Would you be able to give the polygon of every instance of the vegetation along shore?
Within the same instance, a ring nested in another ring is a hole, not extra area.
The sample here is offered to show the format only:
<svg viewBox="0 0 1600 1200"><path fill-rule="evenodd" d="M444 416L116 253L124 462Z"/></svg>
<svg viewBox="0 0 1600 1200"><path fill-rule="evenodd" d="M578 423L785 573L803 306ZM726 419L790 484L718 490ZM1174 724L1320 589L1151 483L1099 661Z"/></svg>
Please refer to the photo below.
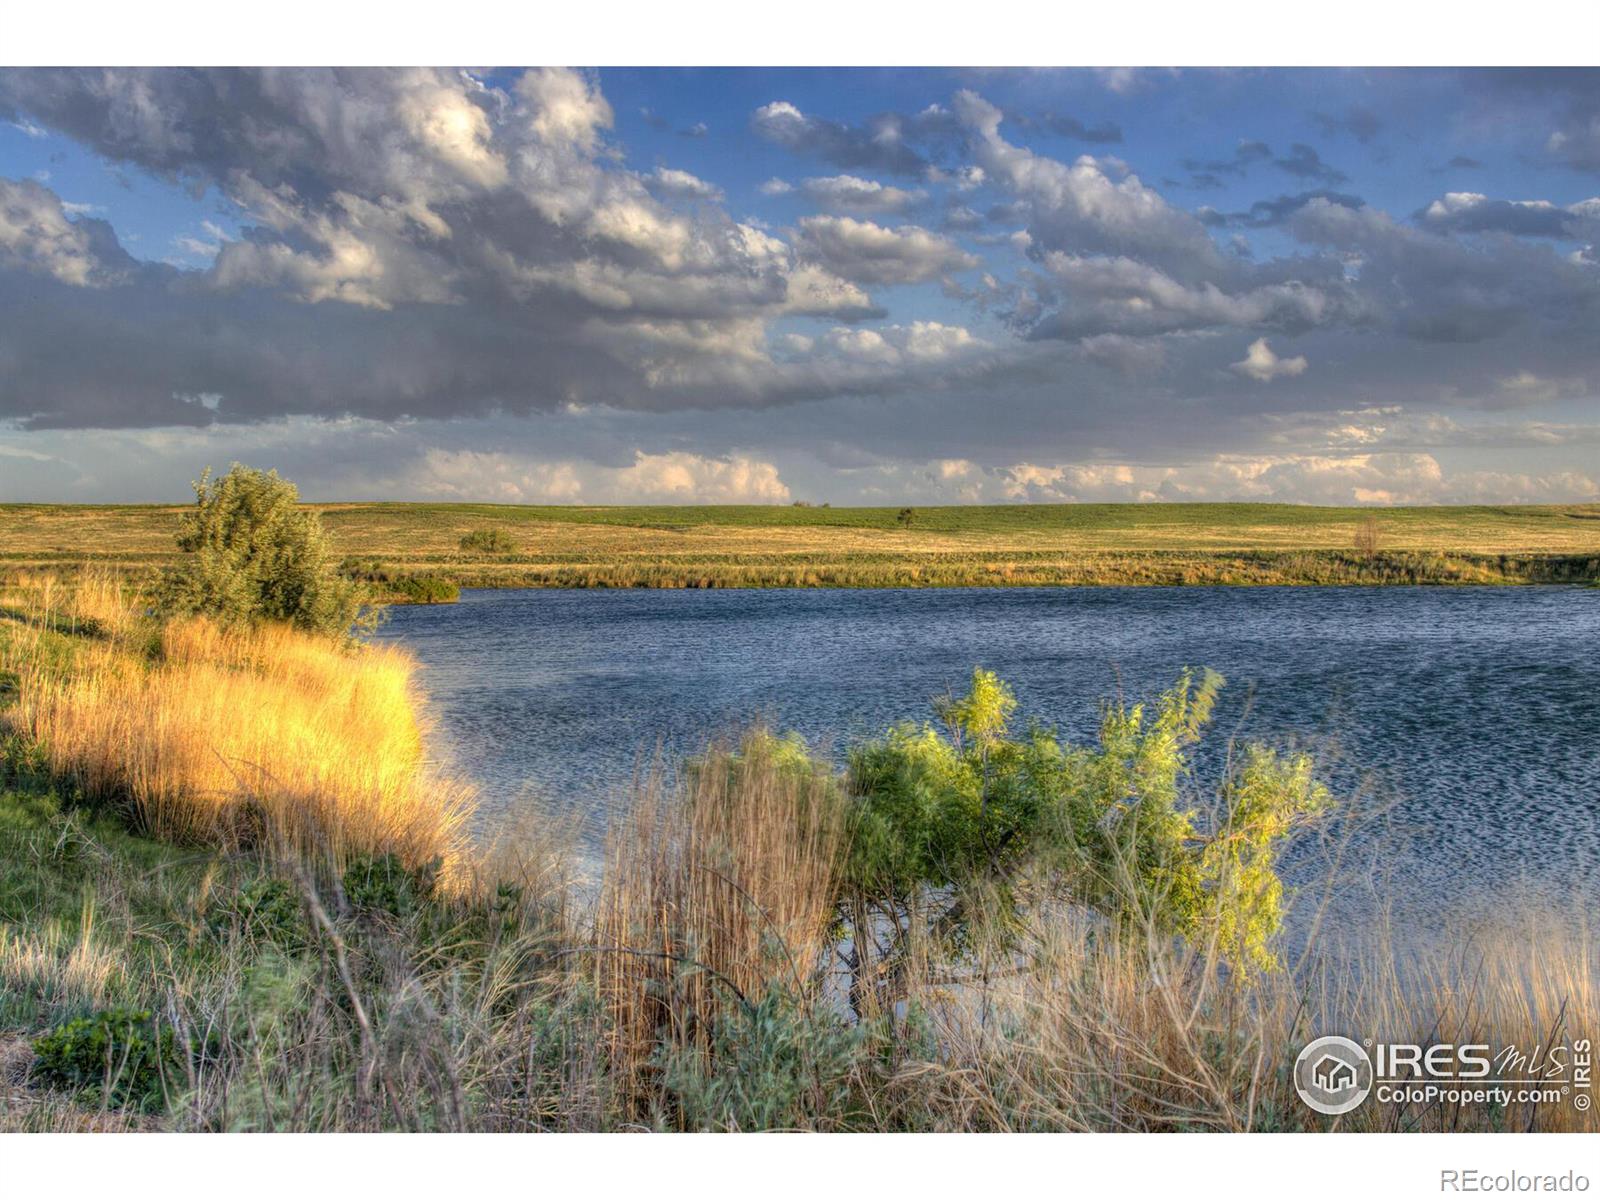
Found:
<svg viewBox="0 0 1600 1200"><path fill-rule="evenodd" d="M1508 895L1495 926L1400 952L1380 930L1342 945L1315 918L1343 876L1342 851L1361 806L1327 789L1311 755L1250 743L1202 757L1221 676L1184 670L1162 695L1106 701L1095 737L1075 745L1021 710L1002 678L975 669L968 688L827 759L796 738L753 727L635 785L600 863L585 862L550 821L513 825L483 844L466 836L475 791L434 765L410 657L363 640L371 598L341 572L322 522L273 477L237 471L204 485L177 531L181 549L153 583L125 573L8 567L0 578L0 1130L1594 1130L1593 1114L1570 1105L1469 1106L1417 1100L1322 1117L1297 1100L1290 1070L1300 1046L1326 1030L1374 1030L1393 1040L1542 1045L1600 1027L1600 970L1583 913L1526 912ZM1294 844L1321 869L1290 890L1279 865Z"/></svg>
<svg viewBox="0 0 1600 1200"><path fill-rule="evenodd" d="M540 507L463 504L314 504L345 572L370 584L389 602L447 601L458 587L887 587L1056 585L1489 584L1592 582L1600 578L1600 505L1348 508L1255 504L1012 505L921 508L833 508L817 506ZM0 566L66 568L92 560L137 574L172 562L182 506L80 506L0 505Z"/></svg>

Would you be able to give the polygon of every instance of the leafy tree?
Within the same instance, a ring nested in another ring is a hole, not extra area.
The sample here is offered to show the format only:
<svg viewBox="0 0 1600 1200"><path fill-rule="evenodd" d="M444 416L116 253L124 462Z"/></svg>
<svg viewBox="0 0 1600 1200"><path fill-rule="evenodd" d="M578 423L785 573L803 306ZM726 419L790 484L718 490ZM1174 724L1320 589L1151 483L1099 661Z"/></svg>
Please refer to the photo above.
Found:
<svg viewBox="0 0 1600 1200"><path fill-rule="evenodd" d="M896 520L902 529L910 529L915 522L917 516L916 509L909 507L904 507L898 512Z"/></svg>
<svg viewBox="0 0 1600 1200"><path fill-rule="evenodd" d="M163 576L157 591L157 611L164 616L204 614L226 624L281 620L301 629L342 638L375 626L379 613L364 585L338 572L328 538L318 515L299 506L297 488L274 471L262 472L235 463L226 475L213 480L209 468L193 486L197 503L183 518L177 542L185 556Z"/></svg>

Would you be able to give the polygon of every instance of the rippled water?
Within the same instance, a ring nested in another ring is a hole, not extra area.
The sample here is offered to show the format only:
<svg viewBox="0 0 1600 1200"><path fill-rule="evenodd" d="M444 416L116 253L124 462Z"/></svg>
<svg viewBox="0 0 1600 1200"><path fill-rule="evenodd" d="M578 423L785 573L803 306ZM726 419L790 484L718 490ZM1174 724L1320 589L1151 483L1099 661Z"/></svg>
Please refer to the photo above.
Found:
<svg viewBox="0 0 1600 1200"><path fill-rule="evenodd" d="M1405 896L1424 913L1533 887L1559 901L1600 899L1600 591L1565 588L1199 588L679 591L473 591L456 606L397 608L382 635L408 644L423 662L425 684L455 762L485 784L481 821L490 828L519 804L582 812L591 842L651 751L685 752L758 716L835 747L928 711L929 697L963 687L974 664L997 670L1016 690L1023 709L1079 739L1093 736L1099 701L1117 691L1143 697L1168 686L1184 665L1215 667L1229 679L1216 719L1218 730L1318 751L1338 791L1378 798L1390 806L1387 821L1363 834L1348 861L1390 867Z"/></svg>

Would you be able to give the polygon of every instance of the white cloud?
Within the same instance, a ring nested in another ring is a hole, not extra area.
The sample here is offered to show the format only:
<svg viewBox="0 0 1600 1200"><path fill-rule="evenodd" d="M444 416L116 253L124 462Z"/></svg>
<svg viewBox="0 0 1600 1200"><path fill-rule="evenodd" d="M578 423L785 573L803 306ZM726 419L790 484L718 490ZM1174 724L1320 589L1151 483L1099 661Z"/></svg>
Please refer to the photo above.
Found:
<svg viewBox="0 0 1600 1200"><path fill-rule="evenodd" d="M919 190L907 190L851 175L806 178L801 185L801 191L812 202L836 211L893 213L902 212L927 200L926 193Z"/></svg>
<svg viewBox="0 0 1600 1200"><path fill-rule="evenodd" d="M573 460L543 461L507 452L428 451L419 474L409 483L420 494L460 500L493 500L518 503L784 503L791 495L772 463L742 455L714 458L681 451L658 453L635 452L634 461L626 467L609 467Z"/></svg>
<svg viewBox="0 0 1600 1200"><path fill-rule="evenodd" d="M797 245L808 255L842 277L870 284L903 284L929 280L949 272L976 268L980 261L951 240L912 224L892 228L848 217L809 216L801 219Z"/></svg>
<svg viewBox="0 0 1600 1200"><path fill-rule="evenodd" d="M1243 376L1265 383L1281 377L1294 377L1304 373L1308 365L1307 359L1303 356L1280 358L1270 347L1266 338L1260 338L1250 344L1242 361L1230 364L1230 369Z"/></svg>
<svg viewBox="0 0 1600 1200"><path fill-rule="evenodd" d="M71 286L90 286L99 280L102 265L86 226L70 220L57 195L33 180L0 180L0 264L50 276Z"/></svg>
<svg viewBox="0 0 1600 1200"><path fill-rule="evenodd" d="M720 200L723 195L722 190L686 171L658 166L649 180L654 189L666 195L680 198L707 201Z"/></svg>

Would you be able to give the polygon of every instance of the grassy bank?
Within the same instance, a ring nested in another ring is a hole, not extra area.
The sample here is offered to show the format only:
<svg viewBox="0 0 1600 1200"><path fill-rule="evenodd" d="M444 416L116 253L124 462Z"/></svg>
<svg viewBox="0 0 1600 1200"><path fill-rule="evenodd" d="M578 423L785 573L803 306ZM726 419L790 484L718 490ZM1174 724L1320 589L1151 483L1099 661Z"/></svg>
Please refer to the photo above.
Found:
<svg viewBox="0 0 1600 1200"><path fill-rule="evenodd" d="M448 600L450 587L844 587L1123 584L1363 584L1568 582L1600 579L1600 505L1364 509L1245 504L968 506L916 509L906 526L898 508L836 508L776 506L573 507L407 504L314 505L349 568L401 603ZM171 560L178 507L0 505L0 565L58 567L98 560L130 572L148 571Z"/></svg>
<svg viewBox="0 0 1600 1200"><path fill-rule="evenodd" d="M857 785L792 742L759 735L713 749L674 785L643 779L594 879L582 879L559 829L522 827L480 848L453 839L462 799L410 753L418 726L404 660L269 629L247 635L142 624L110 589L39 595L60 585L29 581L0 595L0 724L0 1129L589 1130L667 1129L971 1130L1591 1129L1596 1121L1570 1106L1366 1105L1342 1119L1317 1117L1296 1098L1289 1070L1301 1044L1324 1032L1357 1030L1395 1041L1544 1044L1600 1029L1600 967L1581 914L1527 914L1507 897L1500 926L1463 931L1435 955L1371 936L1345 954L1324 933L1291 959L1269 942L1270 966L1247 966L1227 952L1237 916L1278 904L1276 879L1233 845L1263 832L1237 818L1278 774L1241 775L1223 825L1176 832L1180 857L1151 860L1165 877L1201 837L1197 919L1174 925L1166 903L1107 908L1098 898L1124 881L1081 871L1089 859L1016 855L1024 822L1020 791L966 796L963 770L1020 782L1041 772L1091 788L1063 795L1066 822L1096 795L1154 797L1153 818L1189 819L1165 804L1184 731L1205 716L1182 700L1109 718L1101 749L1001 740L1005 694L974 695L949 709L968 742L958 747L914 726L872 749L871 769L911 786L866 809ZM989 885L938 890L869 881L925 879L965 845ZM197 745L228 764L256 755L274 768L214 774ZM1108 823L1094 808L1065 846L1090 847ZM1318 827L1336 880L1338 823ZM227 695L222 720L189 695ZM372 777L398 748L402 779ZM94 704L80 711L71 698L86 680ZM335 687L330 665L366 683Z"/></svg>

